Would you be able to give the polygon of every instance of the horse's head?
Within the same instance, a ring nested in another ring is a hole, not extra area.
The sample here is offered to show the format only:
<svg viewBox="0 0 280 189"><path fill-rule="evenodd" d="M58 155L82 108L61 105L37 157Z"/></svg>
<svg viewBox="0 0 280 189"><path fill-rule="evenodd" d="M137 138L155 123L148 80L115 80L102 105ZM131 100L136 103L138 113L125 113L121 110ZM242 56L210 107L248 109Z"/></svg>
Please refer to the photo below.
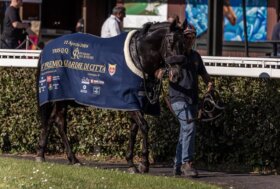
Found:
<svg viewBox="0 0 280 189"><path fill-rule="evenodd" d="M178 56L179 55L183 55L184 51L185 44L183 38L183 31L174 24L167 22L161 23L153 23L155 24L149 23L145 24L139 34L137 44L137 49L142 71L148 75L153 76L156 70L161 67L165 67L165 62L172 57Z"/></svg>
<svg viewBox="0 0 280 189"><path fill-rule="evenodd" d="M160 92L161 86L161 80L155 79L156 71L166 67L166 61L172 57L178 56L183 54L184 48L183 31L174 24L167 22L160 23L148 23L144 25L142 29L134 34L131 38L129 45L129 53L134 64L138 70L133 72L144 78L144 86L147 98L151 104L157 103Z"/></svg>
<svg viewBox="0 0 280 189"><path fill-rule="evenodd" d="M182 42L178 43L178 45L182 45L183 46L183 53L175 53L171 56L170 56L166 59L166 63L168 67L169 79L171 82L175 83L179 81L181 77L181 65L185 58L185 56L180 54L184 54L184 52L188 53L192 48L195 42L196 36L196 30L194 26L188 23L184 23L183 26L183 38L184 39L180 38ZM176 49L182 49L181 47L180 47Z"/></svg>

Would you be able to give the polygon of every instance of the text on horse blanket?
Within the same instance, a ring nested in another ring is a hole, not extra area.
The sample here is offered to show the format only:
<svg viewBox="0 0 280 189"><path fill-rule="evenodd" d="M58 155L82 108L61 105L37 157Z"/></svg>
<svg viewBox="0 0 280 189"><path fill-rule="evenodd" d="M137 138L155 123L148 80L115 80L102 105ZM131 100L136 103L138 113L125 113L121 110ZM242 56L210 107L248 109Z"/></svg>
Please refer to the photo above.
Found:
<svg viewBox="0 0 280 189"><path fill-rule="evenodd" d="M40 106L48 102L64 100L73 100L80 104L102 108L125 110L141 110L143 106L144 95L143 88L143 80L129 69L125 61L124 54L124 45L127 35L127 33L111 38L101 38L88 34L77 33L64 36L54 40L47 45L42 52L39 65L41 70L39 80L39 100Z"/></svg>

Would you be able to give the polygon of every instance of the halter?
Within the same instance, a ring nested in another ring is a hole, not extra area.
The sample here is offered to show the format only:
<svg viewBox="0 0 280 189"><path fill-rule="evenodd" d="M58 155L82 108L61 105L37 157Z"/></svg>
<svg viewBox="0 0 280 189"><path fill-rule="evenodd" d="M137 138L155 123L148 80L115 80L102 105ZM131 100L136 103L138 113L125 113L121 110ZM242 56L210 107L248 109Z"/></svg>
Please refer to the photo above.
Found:
<svg viewBox="0 0 280 189"><path fill-rule="evenodd" d="M173 55L168 55L167 52L172 52L174 51L174 47L176 43L175 42L179 41L184 40L183 38L183 34L181 34L181 35L175 32L173 32L171 33L165 34L164 40L162 41L160 49L161 55L163 60L166 60L168 57L173 56L175 56L172 54ZM182 46L179 50L182 49L182 51L180 52L176 52L175 55L181 55L183 54L183 51L185 45L186 44L182 43ZM179 39L176 40L178 41L174 41L174 36L179 36ZM177 48L176 50L177 50L179 49Z"/></svg>
<svg viewBox="0 0 280 189"><path fill-rule="evenodd" d="M168 72L169 68L168 68L166 63L166 59L170 57L170 56L167 56L167 52L172 52L171 48L172 49L174 45L174 40L173 38L175 34L173 33L167 33L169 34L165 34L164 39L163 39L161 44L160 51L162 62L161 60L160 65L164 65L164 68L165 72ZM158 101L162 87L162 78L155 81L154 80L153 95L151 98L149 94L148 95L146 80L147 82L146 74L144 73L142 65L141 60L139 60L141 69L143 73L144 81L144 86L145 94L147 98L151 104L155 104ZM172 37L172 42L171 40ZM170 55L172 56L174 55ZM137 51L137 48L136 49Z"/></svg>
<svg viewBox="0 0 280 189"><path fill-rule="evenodd" d="M128 44L130 51L130 56L136 67L138 67L140 72L136 75L141 75L141 76L144 80L143 84L145 95L146 96L149 103L153 104L157 103L161 92L162 86L162 79L154 79L154 77L149 77L144 71L144 67L142 61L139 56L138 41L141 40L142 36L145 35L150 28L149 27L145 29L144 34L139 31L136 31L131 39L129 44ZM163 37L160 44L158 55L160 59L161 59L159 63L160 67L158 68L163 68L166 70L168 70L166 63L166 59L168 59L168 56L172 56L172 50L174 46L174 44L172 40L174 35L174 33L169 34L169 32L166 32L163 36ZM154 30L159 29L161 28L152 28ZM170 52L169 54L167 53Z"/></svg>
<svg viewBox="0 0 280 189"><path fill-rule="evenodd" d="M159 101L158 100L161 92L162 86L162 79L157 79L152 81L148 78L146 73L144 71L142 62L138 55L136 58L142 72L144 83L143 81L144 87L144 91L146 96L148 100L151 104L154 104ZM169 44L167 47L166 43L168 43L170 44L170 37L174 35L175 34L165 34L164 38L161 43L160 51L161 59L160 65L164 65L165 67L166 72L168 69L166 66L165 59L166 61L166 52L169 52L170 46ZM137 54L138 54L138 51L137 44L135 41L134 46L135 44L134 48ZM152 90L148 90L148 86L149 82L152 83ZM137 35L136 38L138 37ZM168 42L166 41L169 40ZM168 50L164 50L165 49L166 49ZM168 47L169 49L167 49Z"/></svg>

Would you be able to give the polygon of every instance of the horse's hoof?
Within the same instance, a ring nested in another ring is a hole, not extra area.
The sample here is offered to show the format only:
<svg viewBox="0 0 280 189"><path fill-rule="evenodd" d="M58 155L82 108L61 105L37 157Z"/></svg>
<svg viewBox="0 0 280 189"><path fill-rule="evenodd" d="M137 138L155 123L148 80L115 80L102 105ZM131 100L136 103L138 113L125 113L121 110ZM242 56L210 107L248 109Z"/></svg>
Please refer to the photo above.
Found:
<svg viewBox="0 0 280 189"><path fill-rule="evenodd" d="M35 157L35 161L39 163L45 162L45 158L41 157Z"/></svg>
<svg viewBox="0 0 280 189"><path fill-rule="evenodd" d="M141 173L148 173L149 171L149 166L144 165L143 163L139 163L138 168L138 169L140 172Z"/></svg>
<svg viewBox="0 0 280 189"><path fill-rule="evenodd" d="M128 171L130 174L134 174L139 173L139 171L134 165L133 167L129 167L128 170Z"/></svg>
<svg viewBox="0 0 280 189"><path fill-rule="evenodd" d="M77 162L72 165L76 166L82 166L82 163L78 162Z"/></svg>

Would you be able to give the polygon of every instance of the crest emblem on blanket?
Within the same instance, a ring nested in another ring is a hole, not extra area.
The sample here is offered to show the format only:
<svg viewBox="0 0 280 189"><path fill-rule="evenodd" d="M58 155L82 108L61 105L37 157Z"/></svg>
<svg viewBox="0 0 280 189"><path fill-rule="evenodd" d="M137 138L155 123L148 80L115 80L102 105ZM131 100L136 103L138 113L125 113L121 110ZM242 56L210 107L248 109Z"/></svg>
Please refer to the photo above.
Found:
<svg viewBox="0 0 280 189"><path fill-rule="evenodd" d="M72 59L79 59L79 49L77 48L73 50L72 55Z"/></svg>
<svg viewBox="0 0 280 189"><path fill-rule="evenodd" d="M109 64L108 71L111 76L112 76L116 73L116 69L117 65L115 64Z"/></svg>

